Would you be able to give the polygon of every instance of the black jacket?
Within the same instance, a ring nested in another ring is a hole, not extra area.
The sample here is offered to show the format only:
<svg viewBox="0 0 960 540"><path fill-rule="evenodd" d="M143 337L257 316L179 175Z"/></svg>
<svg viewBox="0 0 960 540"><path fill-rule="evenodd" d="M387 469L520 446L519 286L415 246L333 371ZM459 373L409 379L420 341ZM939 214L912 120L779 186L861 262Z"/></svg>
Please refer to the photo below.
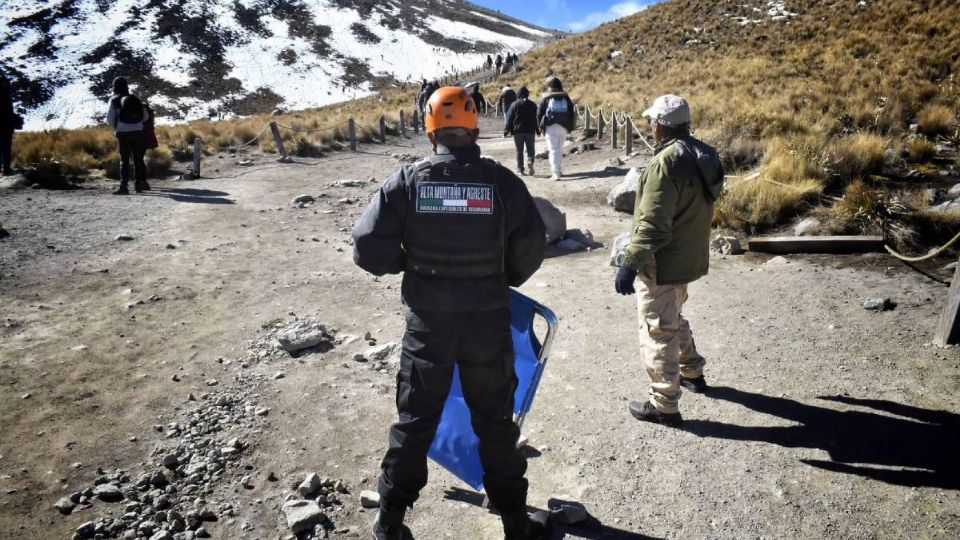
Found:
<svg viewBox="0 0 960 540"><path fill-rule="evenodd" d="M500 113L506 113L514 102L517 100L517 93L512 88L508 88L501 91L497 104L497 108Z"/></svg>
<svg viewBox="0 0 960 540"><path fill-rule="evenodd" d="M402 298L405 305L414 310L461 312L501 309L509 306L508 287L521 285L535 273L542 263L545 249L545 227L533 200L524 183L506 168L489 159L481 158L479 146L475 146L453 152L440 148L440 153L453 155L455 160L480 168L485 181L493 185L504 213L503 236L504 274L471 279L441 278L406 270L405 228L409 220L415 219L416 215L409 215L410 199L416 197L415 186L418 164L407 165L386 180L353 230L354 260L357 265L375 275L403 273Z"/></svg>
<svg viewBox="0 0 960 540"><path fill-rule="evenodd" d="M568 102L568 107L570 114L567 122L562 124L568 132L572 132L576 125L574 105L566 92L561 91L557 92L552 92L544 94L539 104L537 114L537 121L541 131L545 131L546 127L552 123L546 117L547 104L551 98L564 99Z"/></svg>
<svg viewBox="0 0 960 540"><path fill-rule="evenodd" d="M486 109L486 101L484 97L479 90L479 87L475 87L470 95L474 102L476 107L479 114L483 114Z"/></svg>
<svg viewBox="0 0 960 540"><path fill-rule="evenodd" d="M526 98L522 98L517 101L509 108L505 122L505 131L510 134L539 134L538 121L538 107L533 102Z"/></svg>
<svg viewBox="0 0 960 540"><path fill-rule="evenodd" d="M12 98L12 93L8 87L6 88L0 86L0 132L13 132L15 129L15 124L14 120L15 114Z"/></svg>

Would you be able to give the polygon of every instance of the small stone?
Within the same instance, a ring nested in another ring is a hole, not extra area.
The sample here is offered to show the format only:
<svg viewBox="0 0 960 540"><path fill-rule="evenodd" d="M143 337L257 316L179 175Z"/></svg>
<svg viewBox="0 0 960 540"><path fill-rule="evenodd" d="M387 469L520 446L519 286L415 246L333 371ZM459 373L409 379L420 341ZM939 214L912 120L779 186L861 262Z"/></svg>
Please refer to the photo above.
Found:
<svg viewBox="0 0 960 540"><path fill-rule="evenodd" d="M258 407L254 409L254 414L258 416L265 416L269 414L270 410L269 408L263 407Z"/></svg>
<svg viewBox="0 0 960 540"><path fill-rule="evenodd" d="M731 236L718 236L711 241L710 248L713 251L725 255L738 255L743 253L744 251L738 238Z"/></svg>
<svg viewBox="0 0 960 540"><path fill-rule="evenodd" d="M292 205L298 208L304 208L309 206L316 202L316 198L310 195L304 194L298 196L291 201L291 205Z"/></svg>
<svg viewBox="0 0 960 540"><path fill-rule="evenodd" d="M135 238L133 236L125 234L120 234L116 236L115 236L114 240L117 241L131 241Z"/></svg>
<svg viewBox="0 0 960 540"><path fill-rule="evenodd" d="M895 309L897 306L897 302L889 298L869 298L864 301L862 305L864 309L874 311L889 311Z"/></svg>
<svg viewBox="0 0 960 540"><path fill-rule="evenodd" d="M116 502L123 499L123 495L121 489L116 484L110 483L105 483L95 487L93 491L93 495L106 502Z"/></svg>
<svg viewBox="0 0 960 540"><path fill-rule="evenodd" d="M161 461L162 466L172 469L176 468L179 464L179 460L177 454L171 453L164 456Z"/></svg>
<svg viewBox="0 0 960 540"><path fill-rule="evenodd" d="M219 383L217 379L207 379L204 383L208 386L217 386Z"/></svg>
<svg viewBox="0 0 960 540"><path fill-rule="evenodd" d="M273 375L272 379L275 380L277 380L285 378L285 373L281 371Z"/></svg>
<svg viewBox="0 0 960 540"><path fill-rule="evenodd" d="M178 249L176 248L178 247L173 244L167 244L164 249L173 250Z"/></svg>
<svg viewBox="0 0 960 540"><path fill-rule="evenodd" d="M68 515L72 512L76 505L69 497L65 497L58 500L54 506L61 514Z"/></svg>
<svg viewBox="0 0 960 540"><path fill-rule="evenodd" d="M364 354L365 357L373 361L398 360L401 350L399 343L391 342L368 349Z"/></svg>
<svg viewBox="0 0 960 540"><path fill-rule="evenodd" d="M253 489L254 485L253 487L251 480L251 476L247 475L241 478L241 486L246 489Z"/></svg>
<svg viewBox="0 0 960 540"><path fill-rule="evenodd" d="M374 491L366 490L362 490L359 496L359 499L362 507L367 508L375 508L379 507L380 501L380 497L378 493Z"/></svg>
<svg viewBox="0 0 960 540"><path fill-rule="evenodd" d="M367 358L361 353L358 353L354 354L353 359L356 362L367 362Z"/></svg>
<svg viewBox="0 0 960 540"><path fill-rule="evenodd" d="M309 473L296 489L300 494L300 495L306 498L311 496L321 489L322 483L320 477L315 473Z"/></svg>
<svg viewBox="0 0 960 540"><path fill-rule="evenodd" d="M95 534L96 530L96 523L93 521L89 521L82 524L77 528L75 532L81 538L93 538Z"/></svg>

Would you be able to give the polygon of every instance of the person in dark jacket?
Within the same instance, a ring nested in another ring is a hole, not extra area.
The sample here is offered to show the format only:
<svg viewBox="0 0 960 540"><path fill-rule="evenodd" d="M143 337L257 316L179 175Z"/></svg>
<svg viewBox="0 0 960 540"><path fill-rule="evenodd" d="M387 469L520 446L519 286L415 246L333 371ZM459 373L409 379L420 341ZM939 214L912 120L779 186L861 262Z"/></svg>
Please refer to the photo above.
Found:
<svg viewBox="0 0 960 540"><path fill-rule="evenodd" d="M517 94L508 82L501 90L497 104L497 114L506 120L506 114L510 107L517 99Z"/></svg>
<svg viewBox="0 0 960 540"><path fill-rule="evenodd" d="M543 95L539 105L537 114L539 130L546 135L553 180L559 180L562 176L562 166L563 146L567 136L575 127L575 116L574 105L572 101L564 90L561 82L556 76L548 77L546 91Z"/></svg>
<svg viewBox="0 0 960 540"><path fill-rule="evenodd" d="M501 54L497 54L495 62L496 70L497 75L501 74L504 61L504 60Z"/></svg>
<svg viewBox="0 0 960 540"><path fill-rule="evenodd" d="M151 189L146 180L146 170L144 158L146 151L146 140L144 134L144 123L149 119L149 112L146 106L135 96L130 93L127 80L122 77L116 77L113 82L114 93L108 104L107 117L107 123L114 129L118 142L120 161L121 184L114 194L125 195L129 193L128 186L130 178L130 162L133 162L135 181L135 189L137 193Z"/></svg>
<svg viewBox="0 0 960 540"><path fill-rule="evenodd" d="M468 91L475 104L478 114L483 114L487 109L488 104L484 97L480 92L478 83L473 83L467 86Z"/></svg>
<svg viewBox="0 0 960 540"><path fill-rule="evenodd" d="M545 227L525 184L507 169L480 155L477 108L466 89L447 86L436 91L427 106L426 128L436 154L399 170L386 180L353 230L355 264L377 276L403 273L401 296L407 312L396 398L399 421L392 425L379 483L380 505L373 531L377 540L408 538L410 531L402 524L407 508L412 506L427 481L427 453L435 435L454 374L456 365L478 437L486 491L493 506L500 512L506 540L547 538L546 514L526 515L526 461L516 445L520 431L512 416L517 381L510 326L509 287L522 285L542 264L545 247Z"/></svg>
<svg viewBox="0 0 960 540"><path fill-rule="evenodd" d="M527 174L534 175L535 145L535 138L540 133L537 120L537 105L529 100L529 90L524 86L519 89L519 98L509 109L506 115L505 126L505 133L512 134L514 138L516 149L517 170L522 175ZM523 161L523 152L525 147L527 155L527 168L525 173Z"/></svg>
<svg viewBox="0 0 960 540"><path fill-rule="evenodd" d="M0 169L5 177L14 173L12 165L12 147L14 132L17 127L17 116L14 111L13 105L11 84L5 76L0 75Z"/></svg>

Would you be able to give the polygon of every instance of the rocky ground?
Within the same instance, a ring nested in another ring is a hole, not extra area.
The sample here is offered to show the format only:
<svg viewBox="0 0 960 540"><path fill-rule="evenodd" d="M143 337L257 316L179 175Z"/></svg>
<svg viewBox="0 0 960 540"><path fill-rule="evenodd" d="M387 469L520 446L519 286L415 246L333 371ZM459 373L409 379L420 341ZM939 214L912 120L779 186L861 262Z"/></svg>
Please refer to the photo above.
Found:
<svg viewBox="0 0 960 540"><path fill-rule="evenodd" d="M11 235L0 243L0 538L287 538L294 527L332 538L365 537L374 512L363 507L375 485L388 425L393 419L396 346L402 331L399 277L373 278L352 265L349 231L372 194L404 156L427 153L423 137L292 164L277 164L258 156L254 167L239 167L231 156L214 157L209 178L190 182L158 181L149 195L110 197L111 185L94 183L75 191L0 189L0 220ZM608 249L569 251L557 248L522 291L557 311L563 323L526 427L531 506L545 508L552 497L582 503L596 520L559 529L555 538L956 538L960 530L960 348L940 349L930 343L947 289L884 256L808 256L714 255L711 275L693 285L686 315L691 321L715 391L682 399L683 430L638 423L627 414L627 402L645 395L645 377L638 355L635 300L614 294ZM629 217L606 206L606 194L643 155L610 169L611 151L591 150L570 157L564 182L549 182L544 161L527 185L566 213L567 225L608 246L629 226ZM479 507L480 498L443 470L431 465L431 482L408 518L417 538L498 538L498 518ZM484 152L512 164L512 145L485 123ZM865 310L863 302L876 296L897 302L893 310ZM929 269L947 279L943 261Z"/></svg>

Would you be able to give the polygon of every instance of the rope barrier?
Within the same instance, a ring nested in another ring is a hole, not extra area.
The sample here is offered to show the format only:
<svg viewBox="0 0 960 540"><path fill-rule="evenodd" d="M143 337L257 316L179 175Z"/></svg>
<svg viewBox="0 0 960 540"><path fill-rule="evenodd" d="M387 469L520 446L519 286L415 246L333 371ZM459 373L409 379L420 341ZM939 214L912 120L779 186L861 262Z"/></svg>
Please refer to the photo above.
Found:
<svg viewBox="0 0 960 540"><path fill-rule="evenodd" d="M277 123L278 127L297 133L310 133L323 132L333 130L348 124L349 120L332 125L322 128L316 128L312 129L304 128L298 128Z"/></svg>
<svg viewBox="0 0 960 540"><path fill-rule="evenodd" d="M230 151L236 149L245 147L257 141L264 132L269 128L269 124L266 124L263 129L249 141L245 143L239 145L233 146L228 145L228 147L224 148L205 141L201 136L201 141L205 146L221 151Z"/></svg>
<svg viewBox="0 0 960 540"><path fill-rule="evenodd" d="M902 261L913 263L929 260L939 255L944 252L960 240L960 232L945 244L922 256L915 257L911 257L900 254L888 245L884 246L890 255Z"/></svg>

